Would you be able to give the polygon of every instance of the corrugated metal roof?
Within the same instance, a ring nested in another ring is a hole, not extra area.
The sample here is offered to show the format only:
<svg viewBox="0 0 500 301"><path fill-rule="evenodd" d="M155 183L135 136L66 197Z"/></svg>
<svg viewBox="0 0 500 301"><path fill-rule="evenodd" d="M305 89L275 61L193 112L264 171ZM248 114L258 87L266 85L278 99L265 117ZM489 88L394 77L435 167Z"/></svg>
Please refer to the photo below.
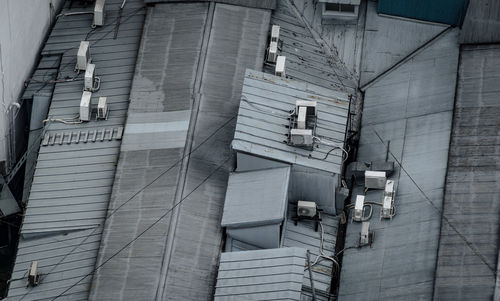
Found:
<svg viewBox="0 0 500 301"><path fill-rule="evenodd" d="M274 249L222 253L221 257L214 300L220 301L226 300L301 300L301 291L304 274L304 269L306 262L306 250L301 248L280 248Z"/></svg>
<svg viewBox="0 0 500 301"><path fill-rule="evenodd" d="M324 48L318 43L301 16L296 13L289 0L278 1L277 9L273 11L271 23L276 25L280 25L280 40L282 40L282 46L281 55L286 56L286 75L290 78L295 79L330 89L347 91L353 94L357 86L356 81L341 61L336 57L331 56L326 53ZM274 69L268 69L274 73Z"/></svg>
<svg viewBox="0 0 500 301"><path fill-rule="evenodd" d="M500 73L500 45L486 45L482 46L462 46L458 78L456 101L449 157L443 213L454 228L458 230L486 261L490 268L470 248L448 223L444 219L442 223L435 286L435 299L444 300L497 300L499 296L495 284L496 279L494 272L498 267L497 262L499 247L500 198L500 150L499 138L500 128L499 118L500 110L498 83Z"/></svg>
<svg viewBox="0 0 500 301"><path fill-rule="evenodd" d="M287 201L288 187L290 176L290 167L230 173L228 182L221 225L225 227L255 226L265 224L280 222L284 220Z"/></svg>
<svg viewBox="0 0 500 301"><path fill-rule="evenodd" d="M120 143L119 139L76 143L76 138L68 144L67 135L62 144L41 146L21 232L24 237L20 240L12 279L23 278L11 282L8 294L10 300L27 300L53 298L74 284L93 269L101 236L99 225L103 222L111 191ZM77 50L81 41L88 37L91 47L92 62L96 64L96 74L101 77L101 89L93 95L94 103L99 96L107 96L110 112L108 120L76 124L49 123L45 126L47 134L74 133L114 128L123 126L128 105L129 93L143 21L142 0L128 1L123 13L117 39L113 39L114 25L121 0L112 0L106 2L106 26L91 29L92 15L76 15L59 17L42 51L43 56L36 72L45 81L58 72L58 79L73 78ZM49 118L73 118L78 114L81 94L83 89L82 73L76 81L56 82L49 110ZM31 260L38 260L41 272L49 274L43 276L39 286L26 289L24 276ZM87 298L91 278L86 278L65 294L66 299L78 300ZM52 93L50 84L38 91L44 84L32 82L23 97L28 98L34 93ZM66 7L62 13L80 11L84 9L75 4L71 10ZM60 55L48 57L49 53Z"/></svg>
<svg viewBox="0 0 500 301"><path fill-rule="evenodd" d="M333 256L335 252L335 248L339 223L339 217L327 214L321 214L322 221L320 226L318 226L318 231L315 231L315 226L314 222L305 220L299 221L296 226L291 218L296 216L296 204L290 203L288 206L288 216L284 231L282 243L283 247L298 247L308 249L311 253L311 262L314 262L316 258L320 253L321 244L323 244L323 254L327 256ZM317 300L329 300L330 285L332 280L333 262L327 259L321 258L316 265L312 266L312 271ZM303 288L303 296L307 301L313 299L307 299L311 292L311 285L308 270L304 271Z"/></svg>
<svg viewBox="0 0 500 301"><path fill-rule="evenodd" d="M460 42L465 44L480 43L496 43L500 42L500 2L496 0L473 0L475 1L470 1L460 35Z"/></svg>
<svg viewBox="0 0 500 301"><path fill-rule="evenodd" d="M441 219L440 210L442 206L454 100L456 75L458 60L458 30L452 30L407 62L397 68L366 90L363 115L363 123L357 161L366 162L386 160L387 141L390 141L390 150L406 171L401 170L395 163L396 170L391 177L397 184L395 203L397 215L391 220L379 220L379 207L375 207L369 224L375 235L372 247L355 248L344 251L339 290L339 300L427 300L432 299L433 286ZM354 247L359 244L361 223L348 223L345 247ZM381 191L368 191L366 199L381 203ZM363 194L363 186L353 189L353 195ZM433 202L432 206L420 190ZM388 160L394 160L390 154Z"/></svg>
<svg viewBox="0 0 500 301"><path fill-rule="evenodd" d="M339 147L343 147L347 122L349 103L349 98L346 93L334 91L307 83L282 78L251 70L247 70L243 87L242 96L234 138L232 145L235 150L273 159L335 173L340 173L342 162L342 152L339 148L327 154L333 146L319 145L312 151L290 146L285 143L289 122L288 117L289 111L294 109L296 100L313 100L318 102L317 135Z"/></svg>
<svg viewBox="0 0 500 301"><path fill-rule="evenodd" d="M136 192L164 172L167 172L119 210L106 222L104 238L99 253L99 262L103 262L171 208L177 196L186 199L149 231L97 271L92 285L91 300L134 298L147 300L172 298L180 300L207 299L212 296L217 272L216 262L220 253L222 234L220 222L230 164L226 161L231 152L229 146L234 128L232 118L237 111L245 67L258 68L262 65L271 11L216 3L165 3L149 8L132 89L128 119L109 211L118 208ZM175 164L182 160L188 140L193 139L193 153L181 164ZM167 144L153 135L144 136L140 134L158 129L171 143ZM192 105L200 103L199 108Z"/></svg>

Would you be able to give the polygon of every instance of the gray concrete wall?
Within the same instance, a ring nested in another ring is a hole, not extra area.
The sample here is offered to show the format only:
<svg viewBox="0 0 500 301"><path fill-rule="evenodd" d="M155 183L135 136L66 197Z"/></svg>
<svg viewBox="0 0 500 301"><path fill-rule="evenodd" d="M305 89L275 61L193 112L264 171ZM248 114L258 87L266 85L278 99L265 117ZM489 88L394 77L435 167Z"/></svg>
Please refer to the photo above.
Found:
<svg viewBox="0 0 500 301"><path fill-rule="evenodd" d="M51 23L54 19L55 13L64 0L1 0L0 9L0 161L9 161L9 131L12 115L10 114L16 114L16 108L11 106L9 111L9 105L14 102L18 102L19 96L23 89L24 82L30 75L36 61L40 47L44 40Z"/></svg>

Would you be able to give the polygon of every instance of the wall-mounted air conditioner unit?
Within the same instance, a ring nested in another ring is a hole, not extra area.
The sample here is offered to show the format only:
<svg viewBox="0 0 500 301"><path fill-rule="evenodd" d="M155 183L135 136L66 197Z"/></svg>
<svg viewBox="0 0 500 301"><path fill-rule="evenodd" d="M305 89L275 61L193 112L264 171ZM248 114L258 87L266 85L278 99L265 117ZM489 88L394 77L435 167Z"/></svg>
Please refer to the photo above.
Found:
<svg viewBox="0 0 500 301"><path fill-rule="evenodd" d="M28 286L36 286L39 284L40 276L40 275L38 271L38 262L36 261L32 261L29 271L28 278Z"/></svg>
<svg viewBox="0 0 500 301"><path fill-rule="evenodd" d="M94 10L93 27L99 26L103 26L104 24L104 10L105 0L96 0Z"/></svg>
<svg viewBox="0 0 500 301"><path fill-rule="evenodd" d="M281 26L276 25L272 25L271 34L271 42L275 42L277 43L279 39L280 27Z"/></svg>
<svg viewBox="0 0 500 301"><path fill-rule="evenodd" d="M313 131L310 129L291 129L290 132L290 144L294 146L312 146L313 144Z"/></svg>
<svg viewBox="0 0 500 301"><path fill-rule="evenodd" d="M385 172L377 171L365 171L365 188L370 189L383 189L385 188L386 180L386 174Z"/></svg>
<svg viewBox="0 0 500 301"><path fill-rule="evenodd" d="M94 92L100 89L100 78L95 76L95 64L91 64L89 63L85 72L84 81L84 90Z"/></svg>
<svg viewBox="0 0 500 301"><path fill-rule="evenodd" d="M267 54L267 62L274 63L276 62L278 55L278 47L277 42L270 42L270 43Z"/></svg>
<svg viewBox="0 0 500 301"><path fill-rule="evenodd" d="M107 97L99 97L98 105L97 110L97 114L96 118L99 119L107 119L108 113L109 113L108 108L107 101Z"/></svg>
<svg viewBox="0 0 500 301"><path fill-rule="evenodd" d="M305 107L299 107L298 113L297 116L297 128L300 129L305 129L306 127L306 118L307 108Z"/></svg>
<svg viewBox="0 0 500 301"><path fill-rule="evenodd" d="M78 70L86 70L87 66L87 65L91 60L90 53L90 49L89 42L87 41L81 41L77 54L77 63L75 69Z"/></svg>
<svg viewBox="0 0 500 301"><path fill-rule="evenodd" d="M285 67L286 56L278 56L276 60L275 75L284 78L286 78Z"/></svg>
<svg viewBox="0 0 500 301"><path fill-rule="evenodd" d="M389 197L394 198L394 192L395 194L394 185L394 181L392 180L387 180L385 185L384 196L388 196Z"/></svg>
<svg viewBox="0 0 500 301"><path fill-rule="evenodd" d="M308 109L307 110L306 114L307 116L314 115L312 116L317 116L317 103L318 102L314 101L296 100L295 111L296 112L298 112L300 107L304 107Z"/></svg>
<svg viewBox="0 0 500 301"><path fill-rule="evenodd" d="M80 120L83 121L90 121L91 117L91 99L92 93L88 91L84 91L81 98L80 107Z"/></svg>
<svg viewBox="0 0 500 301"><path fill-rule="evenodd" d="M384 196L383 201L380 217L381 219L384 218L388 218L392 219L393 213L393 198L388 196Z"/></svg>
<svg viewBox="0 0 500 301"><path fill-rule="evenodd" d="M297 216L313 217L316 215L317 211L317 206L315 202L303 201L298 201L297 208Z"/></svg>
<svg viewBox="0 0 500 301"><path fill-rule="evenodd" d="M362 221L363 217L363 213L365 196L363 195L357 195L356 198L354 210L353 220L356 221Z"/></svg>

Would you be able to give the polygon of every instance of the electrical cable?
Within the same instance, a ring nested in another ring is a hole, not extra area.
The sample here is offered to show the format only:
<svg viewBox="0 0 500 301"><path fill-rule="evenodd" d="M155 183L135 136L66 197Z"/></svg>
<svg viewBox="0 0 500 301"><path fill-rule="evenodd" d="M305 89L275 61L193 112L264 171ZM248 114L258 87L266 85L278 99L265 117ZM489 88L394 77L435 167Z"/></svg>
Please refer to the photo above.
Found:
<svg viewBox="0 0 500 301"><path fill-rule="evenodd" d="M398 159L392 152L393 151L388 150L390 154L398 164L403 171L409 178L415 186L423 196L424 198L449 226L464 242L477 257L490 269L494 276L498 277L498 273L495 267L493 267L474 245L470 242L467 239L450 221L443 211L437 207L413 178ZM373 127L373 130L376 135L381 142L381 143L385 145L384 141L377 131Z"/></svg>
<svg viewBox="0 0 500 301"><path fill-rule="evenodd" d="M242 95L241 98L244 101L249 105L257 110L267 114L271 114L276 116L278 117L287 118L294 114L295 112L295 110L294 110L287 114L283 114L270 109L265 109L260 107L249 101L247 97L244 95Z"/></svg>
<svg viewBox="0 0 500 301"><path fill-rule="evenodd" d="M56 296L51 301L55 300L60 297L71 289L83 280L89 276L90 276L96 271L120 253L153 227L158 223L178 206L200 187L213 175L229 161L232 157L229 157L205 178L204 178L202 182L198 185L188 194L184 197L178 202L176 203L154 222L133 239L122 247L116 252L113 254L101 264L96 267L90 272L85 275L81 278L75 283Z"/></svg>

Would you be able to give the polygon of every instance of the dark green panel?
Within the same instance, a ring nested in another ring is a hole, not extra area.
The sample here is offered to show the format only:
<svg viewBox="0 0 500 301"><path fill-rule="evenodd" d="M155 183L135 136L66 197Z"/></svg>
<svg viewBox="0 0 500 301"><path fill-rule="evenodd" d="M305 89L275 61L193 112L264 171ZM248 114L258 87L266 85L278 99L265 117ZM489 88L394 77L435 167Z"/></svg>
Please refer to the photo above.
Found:
<svg viewBox="0 0 500 301"><path fill-rule="evenodd" d="M427 21L447 24L455 26L461 26L466 12L469 0L390 0L379 0L378 5L378 13L403 17Z"/></svg>

